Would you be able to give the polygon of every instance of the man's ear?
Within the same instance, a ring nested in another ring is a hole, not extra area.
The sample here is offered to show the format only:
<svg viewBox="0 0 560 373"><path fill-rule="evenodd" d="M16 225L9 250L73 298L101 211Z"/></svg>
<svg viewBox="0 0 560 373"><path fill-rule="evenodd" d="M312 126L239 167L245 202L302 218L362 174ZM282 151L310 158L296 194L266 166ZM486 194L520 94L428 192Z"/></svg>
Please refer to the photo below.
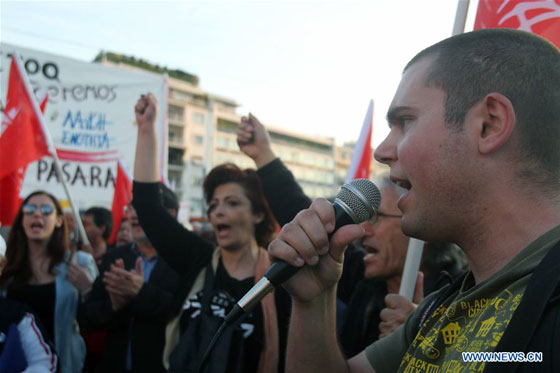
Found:
<svg viewBox="0 0 560 373"><path fill-rule="evenodd" d="M488 154L497 150L509 140L516 125L516 117L513 105L507 97L498 93L490 93L484 97L481 103L481 107L483 119L477 129L477 134L478 148L481 154Z"/></svg>

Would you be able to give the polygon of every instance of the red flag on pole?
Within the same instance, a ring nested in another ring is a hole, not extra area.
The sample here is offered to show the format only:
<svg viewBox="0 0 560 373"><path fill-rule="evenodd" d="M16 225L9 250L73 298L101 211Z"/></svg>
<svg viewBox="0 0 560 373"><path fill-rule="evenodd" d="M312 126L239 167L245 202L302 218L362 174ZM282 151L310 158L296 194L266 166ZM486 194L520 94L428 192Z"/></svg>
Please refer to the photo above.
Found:
<svg viewBox="0 0 560 373"><path fill-rule="evenodd" d="M112 205L113 225L113 229L108 241L111 245L115 243L118 229L122 218L124 215L124 207L132 200L132 179L119 160L117 163L117 178L116 178L114 194Z"/></svg>
<svg viewBox="0 0 560 373"><path fill-rule="evenodd" d="M19 196L24 175L28 164L50 154L47 139L39 118L43 114L36 110L35 97L33 93L25 83L23 74L26 74L21 64L17 60L13 55L9 77L7 98L0 128L0 222L4 225L11 225L21 201ZM41 110L45 109L47 97L41 103Z"/></svg>
<svg viewBox="0 0 560 373"><path fill-rule="evenodd" d="M560 0L480 0L475 21L474 30L489 28L510 28L523 30L537 34L547 39L560 48Z"/></svg>
<svg viewBox="0 0 560 373"><path fill-rule="evenodd" d="M370 100L369 106L363 124L359 138L355 146L351 163L348 174L347 175L346 182L348 182L358 178L369 178L372 153L371 142L373 127L373 100Z"/></svg>

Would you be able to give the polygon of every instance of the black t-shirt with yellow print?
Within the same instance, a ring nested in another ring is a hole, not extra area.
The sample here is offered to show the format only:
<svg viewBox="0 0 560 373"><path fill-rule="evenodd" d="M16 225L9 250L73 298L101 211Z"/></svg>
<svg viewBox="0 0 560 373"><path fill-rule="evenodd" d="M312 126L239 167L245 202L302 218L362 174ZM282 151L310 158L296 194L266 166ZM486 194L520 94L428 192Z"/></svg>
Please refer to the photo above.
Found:
<svg viewBox="0 0 560 373"><path fill-rule="evenodd" d="M536 267L554 244L560 240L560 226L557 226L534 241L510 261L507 265L484 282L475 285L472 273L467 275L458 291L443 301L423 324L416 336L412 335L415 326L419 321L420 316L417 311L409 317L406 323L390 335L369 346L365 351L370 363L377 372L460 372L483 371L485 362L464 362L462 352L493 352L520 302L531 275ZM428 302L432 300L432 295L423 301Z"/></svg>

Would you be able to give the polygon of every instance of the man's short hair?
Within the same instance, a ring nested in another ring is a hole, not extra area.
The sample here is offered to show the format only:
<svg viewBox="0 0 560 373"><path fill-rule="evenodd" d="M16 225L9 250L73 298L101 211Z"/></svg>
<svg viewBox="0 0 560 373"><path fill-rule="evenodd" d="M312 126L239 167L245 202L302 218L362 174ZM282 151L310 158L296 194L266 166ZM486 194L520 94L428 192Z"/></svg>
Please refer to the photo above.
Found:
<svg viewBox="0 0 560 373"><path fill-rule="evenodd" d="M89 215L93 217L94 223L97 227L105 226L105 230L103 234L103 238L106 242L110 236L113 228L113 216L111 211L103 207L99 207L95 206L97 207L92 207L85 211L84 215Z"/></svg>
<svg viewBox="0 0 560 373"><path fill-rule="evenodd" d="M454 36L429 47L417 54L405 67L405 71L413 64L426 57L434 58L427 76L426 85L442 89L446 93L445 110L445 121L454 129L461 131L468 110L488 94L492 92L503 94L511 101L515 111L520 145L519 160L529 160L533 168L523 170L519 176L555 190L560 183L560 147L557 142L560 137L560 52L553 44L538 36L524 31L508 29L485 29Z"/></svg>

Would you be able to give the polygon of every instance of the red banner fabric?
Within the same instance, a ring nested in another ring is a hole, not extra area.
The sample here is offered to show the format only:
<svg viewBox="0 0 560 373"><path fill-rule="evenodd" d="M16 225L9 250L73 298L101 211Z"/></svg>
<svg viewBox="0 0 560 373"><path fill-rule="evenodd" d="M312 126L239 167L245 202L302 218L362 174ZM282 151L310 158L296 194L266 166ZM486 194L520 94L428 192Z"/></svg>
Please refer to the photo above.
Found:
<svg viewBox="0 0 560 373"><path fill-rule="evenodd" d="M560 0L480 0L475 21L474 30L489 28L508 28L524 30L537 34L547 39L560 48Z"/></svg>
<svg viewBox="0 0 560 373"><path fill-rule="evenodd" d="M39 117L33 106L34 94L27 89L24 80L21 65L16 63L15 56L12 56L6 103L0 129L0 222L4 225L11 225L21 201L19 196L26 168L28 164L50 154L48 148L46 137L41 126ZM47 97L41 102L41 111L45 109Z"/></svg>
<svg viewBox="0 0 560 373"><path fill-rule="evenodd" d="M112 205L113 225L113 229L108 241L111 245L115 243L118 229L121 221L124 215L124 207L132 200L132 182L130 177L126 172L120 162L118 162L117 169L117 178L116 178L114 194Z"/></svg>

